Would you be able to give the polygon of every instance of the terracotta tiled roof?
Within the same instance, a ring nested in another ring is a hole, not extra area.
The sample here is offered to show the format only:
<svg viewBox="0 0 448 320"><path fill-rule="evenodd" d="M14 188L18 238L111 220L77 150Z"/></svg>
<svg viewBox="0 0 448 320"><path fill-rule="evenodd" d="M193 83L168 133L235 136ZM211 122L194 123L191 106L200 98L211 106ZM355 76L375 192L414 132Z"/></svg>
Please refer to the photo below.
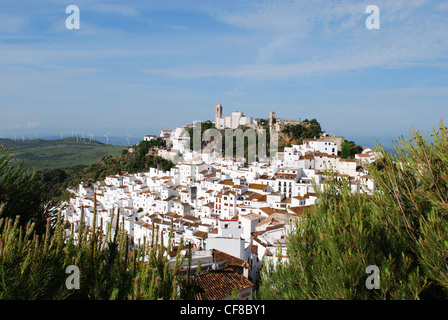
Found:
<svg viewBox="0 0 448 320"><path fill-rule="evenodd" d="M272 215L274 213L282 213L286 214L287 213L286 210L282 209L267 207L263 207L258 209L269 215Z"/></svg>
<svg viewBox="0 0 448 320"><path fill-rule="evenodd" d="M218 183L220 184L233 186L234 185L233 181L229 180L222 180Z"/></svg>
<svg viewBox="0 0 448 320"><path fill-rule="evenodd" d="M281 229L285 227L285 224L281 223L280 224L274 225L267 227L265 231L271 231L277 229Z"/></svg>
<svg viewBox="0 0 448 320"><path fill-rule="evenodd" d="M307 213L310 213L311 211L311 207L310 205L308 206L303 206L289 207L288 210L294 214L301 216Z"/></svg>
<svg viewBox="0 0 448 320"><path fill-rule="evenodd" d="M310 160L314 159L314 155L303 155L305 156L301 156L299 159L299 160L303 160L306 159Z"/></svg>
<svg viewBox="0 0 448 320"><path fill-rule="evenodd" d="M268 215L270 215L274 213L274 209L269 207L263 207L258 209L260 210L267 214Z"/></svg>
<svg viewBox="0 0 448 320"><path fill-rule="evenodd" d="M247 261L243 260L231 255L216 249L212 249L213 255L213 262L217 263L226 261L227 262L227 266L234 266L246 268L249 268L249 265Z"/></svg>
<svg viewBox="0 0 448 320"><path fill-rule="evenodd" d="M250 201L254 200L262 202L266 202L267 198L267 196L266 195L256 194L256 193L251 196L245 199L246 200Z"/></svg>
<svg viewBox="0 0 448 320"><path fill-rule="evenodd" d="M252 213L248 214L242 215L240 217L250 220L264 219L263 215ZM250 208L252 207L247 207Z"/></svg>
<svg viewBox="0 0 448 320"><path fill-rule="evenodd" d="M294 180L296 178L297 174L282 173L278 173L276 176L277 179L281 179Z"/></svg>
<svg viewBox="0 0 448 320"><path fill-rule="evenodd" d="M267 186L268 188L268 185L260 184L253 183L249 185L249 189L264 190Z"/></svg>
<svg viewBox="0 0 448 320"><path fill-rule="evenodd" d="M206 178L211 178L216 177L216 173L214 172L215 173L210 173L210 174L203 176Z"/></svg>
<svg viewBox="0 0 448 320"><path fill-rule="evenodd" d="M198 231L193 235L196 237L201 238L205 238L203 237L207 236L207 232L202 231Z"/></svg>
<svg viewBox="0 0 448 320"><path fill-rule="evenodd" d="M195 300L218 300L232 295L235 286L240 291L248 289L255 285L250 281L230 268L224 268L226 269L213 270L206 272L194 277L195 293Z"/></svg>

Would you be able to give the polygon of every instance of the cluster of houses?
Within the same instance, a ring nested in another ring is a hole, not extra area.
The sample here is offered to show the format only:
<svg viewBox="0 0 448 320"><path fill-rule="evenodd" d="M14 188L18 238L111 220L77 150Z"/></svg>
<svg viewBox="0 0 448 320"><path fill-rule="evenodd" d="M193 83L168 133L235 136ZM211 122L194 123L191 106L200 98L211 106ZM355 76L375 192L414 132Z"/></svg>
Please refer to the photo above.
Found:
<svg viewBox="0 0 448 320"><path fill-rule="evenodd" d="M135 247L156 237L161 241L175 248L182 244L192 247L192 267L201 269L196 281L202 291L197 293L197 298L220 299L229 298L237 286L240 299L251 299L259 280L262 267L268 263L273 265L280 260L287 261L287 234L294 228L298 227L316 201L316 189L325 187L324 169L333 169L335 174L347 177L351 183L353 192L373 192L375 184L362 165L375 160L373 152L368 148L354 159L341 159L338 155L341 141L325 135L316 139L307 139L300 145L293 145L278 153L277 158L266 163L256 162L250 164L222 157L212 157L208 154L187 150L182 160L167 172L152 168L147 172L132 174L119 172L93 184L80 184L73 197L61 207L65 220L72 224L72 230L78 231L82 216L87 225L101 227L106 235L108 225L124 227ZM174 262L175 256L167 258Z"/></svg>

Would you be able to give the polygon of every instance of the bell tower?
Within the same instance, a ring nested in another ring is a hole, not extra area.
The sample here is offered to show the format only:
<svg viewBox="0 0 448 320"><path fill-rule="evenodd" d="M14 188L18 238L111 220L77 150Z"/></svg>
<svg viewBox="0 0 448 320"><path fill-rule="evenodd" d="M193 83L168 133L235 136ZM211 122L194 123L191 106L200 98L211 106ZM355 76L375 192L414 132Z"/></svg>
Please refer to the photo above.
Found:
<svg viewBox="0 0 448 320"><path fill-rule="evenodd" d="M218 129L220 129L221 124L222 114L223 106L222 108L221 104L218 104L215 108L215 127Z"/></svg>

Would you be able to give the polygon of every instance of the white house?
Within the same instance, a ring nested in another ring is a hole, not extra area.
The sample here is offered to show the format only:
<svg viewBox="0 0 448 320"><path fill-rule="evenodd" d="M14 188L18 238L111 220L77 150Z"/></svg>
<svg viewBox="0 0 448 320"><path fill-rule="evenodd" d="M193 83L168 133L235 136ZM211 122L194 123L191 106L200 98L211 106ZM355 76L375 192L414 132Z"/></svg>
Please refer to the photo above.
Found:
<svg viewBox="0 0 448 320"><path fill-rule="evenodd" d="M149 141L157 139L157 136L153 135L146 135L143 140L145 141Z"/></svg>
<svg viewBox="0 0 448 320"><path fill-rule="evenodd" d="M351 176L356 176L357 174L356 167L357 169L357 160L355 159L339 159L337 163L337 170L339 173L344 174Z"/></svg>
<svg viewBox="0 0 448 320"><path fill-rule="evenodd" d="M330 141L326 139L304 139L304 144L308 147L309 147L321 153L326 153L332 155L337 155L338 153L338 147L336 143L332 141Z"/></svg>

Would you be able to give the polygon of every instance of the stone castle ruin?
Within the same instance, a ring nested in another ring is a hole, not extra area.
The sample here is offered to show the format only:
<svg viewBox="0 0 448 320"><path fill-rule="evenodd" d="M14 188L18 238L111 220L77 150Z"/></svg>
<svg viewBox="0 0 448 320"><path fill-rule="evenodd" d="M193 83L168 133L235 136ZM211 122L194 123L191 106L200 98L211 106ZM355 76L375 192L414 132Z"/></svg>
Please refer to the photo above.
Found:
<svg viewBox="0 0 448 320"><path fill-rule="evenodd" d="M246 117L243 113L238 111L232 112L229 117L223 117L223 108L221 104L218 104L215 108L215 127L218 129L223 129L228 128L235 129L241 126L247 126L254 129L259 129L261 125L255 120L251 117ZM284 126L289 125L301 124L300 118L294 119L290 118L284 119L275 117L275 112L269 112L269 127L278 131L280 131Z"/></svg>

